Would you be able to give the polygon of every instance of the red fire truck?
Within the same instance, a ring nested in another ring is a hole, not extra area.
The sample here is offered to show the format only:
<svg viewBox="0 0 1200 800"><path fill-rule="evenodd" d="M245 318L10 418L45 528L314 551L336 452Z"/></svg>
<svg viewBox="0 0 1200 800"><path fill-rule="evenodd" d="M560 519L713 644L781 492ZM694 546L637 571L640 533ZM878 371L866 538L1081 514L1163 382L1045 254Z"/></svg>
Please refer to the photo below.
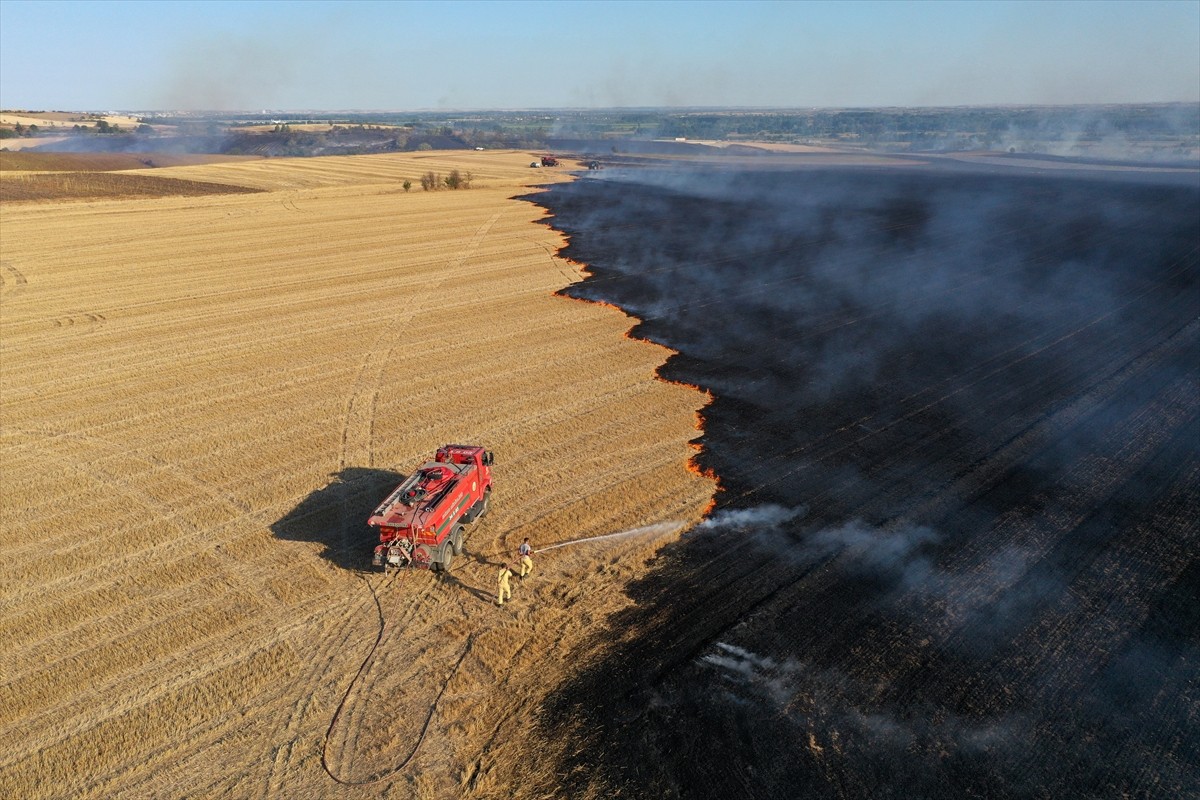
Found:
<svg viewBox="0 0 1200 800"><path fill-rule="evenodd" d="M463 551L466 525L482 517L489 508L492 485L492 453L479 446L449 444L438 449L434 458L413 472L376 508L367 524L378 529L380 543L375 547L373 564L385 568L415 567L449 572L454 557Z"/></svg>

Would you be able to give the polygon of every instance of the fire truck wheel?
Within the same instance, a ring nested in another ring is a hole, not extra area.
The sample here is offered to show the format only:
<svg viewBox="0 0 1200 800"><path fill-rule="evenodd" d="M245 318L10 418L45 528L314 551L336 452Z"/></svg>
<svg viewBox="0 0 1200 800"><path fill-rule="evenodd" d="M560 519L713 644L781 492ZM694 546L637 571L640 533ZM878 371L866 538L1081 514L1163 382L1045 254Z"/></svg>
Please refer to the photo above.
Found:
<svg viewBox="0 0 1200 800"><path fill-rule="evenodd" d="M452 547L453 555L461 555L463 551L464 537L464 527L460 524L453 527L449 540Z"/></svg>
<svg viewBox="0 0 1200 800"><path fill-rule="evenodd" d="M440 571L448 573L450 571L453 558L455 552L451 542L448 540L442 546L439 560L440 562Z"/></svg>

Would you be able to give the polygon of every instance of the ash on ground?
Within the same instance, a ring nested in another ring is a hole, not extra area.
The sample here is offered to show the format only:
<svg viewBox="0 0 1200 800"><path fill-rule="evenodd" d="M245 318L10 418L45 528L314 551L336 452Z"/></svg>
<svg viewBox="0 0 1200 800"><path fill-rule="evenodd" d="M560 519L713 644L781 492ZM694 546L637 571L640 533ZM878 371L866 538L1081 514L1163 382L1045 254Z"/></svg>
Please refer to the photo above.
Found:
<svg viewBox="0 0 1200 800"><path fill-rule="evenodd" d="M1196 519L1200 519L1200 190L1193 176L1152 182L1137 174L1099 178L941 171L912 168L773 171L610 170L536 196L571 240L564 255L589 265L593 276L566 293L618 304L643 320L633 332L677 349L663 375L712 390L715 400L705 411L702 465L717 471L722 487L713 518L666 552L651 575L632 589L637 607L609 621L616 646L556 693L541 713L548 747L573 796L790 798L1177 797L1200 794L1200 567Z"/></svg>

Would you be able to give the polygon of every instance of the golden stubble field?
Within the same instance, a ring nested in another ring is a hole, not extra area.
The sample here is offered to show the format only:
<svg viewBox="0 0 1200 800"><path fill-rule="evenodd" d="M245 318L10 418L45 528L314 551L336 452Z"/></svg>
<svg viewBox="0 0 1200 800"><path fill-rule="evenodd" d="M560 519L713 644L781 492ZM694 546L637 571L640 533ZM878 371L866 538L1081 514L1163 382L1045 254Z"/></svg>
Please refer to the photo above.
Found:
<svg viewBox="0 0 1200 800"><path fill-rule="evenodd" d="M652 377L667 351L623 337L631 322L619 312L552 296L580 272L555 254L562 240L536 221L541 209L512 198L534 183L568 179L565 170L528 170L528 152L486 152L260 160L146 170L152 175L254 188L261 193L7 203L0 211L0 642L0 796L31 798L407 798L552 796L554 783L531 737L540 700L571 672L575 649L600 633L607 614L629 603L622 591L660 547L701 516L713 485L686 469L702 394ZM449 441L486 444L497 456L492 513L476 524L450 581L419 571L386 577L359 571L349 553L370 549L362 520L396 478ZM493 604L497 565L528 535L540 546L643 526L649 533L546 551L509 606ZM418 176L457 168L475 178L470 191L422 192Z"/></svg>

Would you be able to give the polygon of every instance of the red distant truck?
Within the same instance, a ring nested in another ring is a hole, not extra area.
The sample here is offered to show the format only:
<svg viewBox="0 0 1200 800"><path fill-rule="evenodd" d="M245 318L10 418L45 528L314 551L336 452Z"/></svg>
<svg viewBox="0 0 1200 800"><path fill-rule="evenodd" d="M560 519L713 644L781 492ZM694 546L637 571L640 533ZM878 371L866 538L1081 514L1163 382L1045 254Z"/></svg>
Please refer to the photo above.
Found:
<svg viewBox="0 0 1200 800"><path fill-rule="evenodd" d="M379 530L379 543L374 550L373 564L385 568L413 567L449 572L454 556L462 554L465 534L464 526L482 517L489 508L492 485L491 469L494 454L479 446L449 444L437 449L434 460L425 463L397 487L375 510L367 524Z"/></svg>
<svg viewBox="0 0 1200 800"><path fill-rule="evenodd" d="M553 167L559 165L559 161L553 156L548 155L541 157L541 165L544 167Z"/></svg>

